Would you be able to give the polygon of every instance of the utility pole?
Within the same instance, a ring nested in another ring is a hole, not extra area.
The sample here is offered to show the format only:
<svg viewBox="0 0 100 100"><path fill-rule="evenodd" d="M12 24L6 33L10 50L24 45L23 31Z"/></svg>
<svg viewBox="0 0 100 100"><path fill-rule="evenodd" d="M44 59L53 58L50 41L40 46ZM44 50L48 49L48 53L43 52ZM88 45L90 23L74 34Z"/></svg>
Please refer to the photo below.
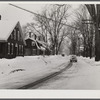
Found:
<svg viewBox="0 0 100 100"><path fill-rule="evenodd" d="M91 4L86 4L86 6L92 18L95 28L95 61L100 61L100 29L99 31L100 23L100 4L95 4L97 5Z"/></svg>

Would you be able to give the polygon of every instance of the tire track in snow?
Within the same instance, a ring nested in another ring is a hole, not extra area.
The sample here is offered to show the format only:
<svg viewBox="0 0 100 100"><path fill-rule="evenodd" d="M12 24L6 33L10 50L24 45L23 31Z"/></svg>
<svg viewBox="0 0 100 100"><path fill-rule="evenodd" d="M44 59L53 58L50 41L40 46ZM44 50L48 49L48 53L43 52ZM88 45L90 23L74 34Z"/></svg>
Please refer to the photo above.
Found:
<svg viewBox="0 0 100 100"><path fill-rule="evenodd" d="M55 72L54 72L49 75L48 75L45 77L36 81L26 85L19 88L17 89L28 89L32 87L33 90L35 86L35 89L37 85L41 84L46 81L58 75L63 72L67 69L69 69L72 65L72 63L70 62L67 63L69 64L59 71Z"/></svg>

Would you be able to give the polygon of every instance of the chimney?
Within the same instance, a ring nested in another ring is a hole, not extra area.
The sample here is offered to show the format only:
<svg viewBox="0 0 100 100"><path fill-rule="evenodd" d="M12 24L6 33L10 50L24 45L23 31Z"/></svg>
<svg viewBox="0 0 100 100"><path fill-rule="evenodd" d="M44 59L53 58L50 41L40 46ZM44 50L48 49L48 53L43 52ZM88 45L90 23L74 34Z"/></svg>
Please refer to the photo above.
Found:
<svg viewBox="0 0 100 100"><path fill-rule="evenodd" d="M31 32L29 32L29 36L31 39Z"/></svg>
<svg viewBox="0 0 100 100"><path fill-rule="evenodd" d="M31 30L29 30L29 36L31 39Z"/></svg>
<svg viewBox="0 0 100 100"><path fill-rule="evenodd" d="M1 19L1 14L0 16L0 21Z"/></svg>

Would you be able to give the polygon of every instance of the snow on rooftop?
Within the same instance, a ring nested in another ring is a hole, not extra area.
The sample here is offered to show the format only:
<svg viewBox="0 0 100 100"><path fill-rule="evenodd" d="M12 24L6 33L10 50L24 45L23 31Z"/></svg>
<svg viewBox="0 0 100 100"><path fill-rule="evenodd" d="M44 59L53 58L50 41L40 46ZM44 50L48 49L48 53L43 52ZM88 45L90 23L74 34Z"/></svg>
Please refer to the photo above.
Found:
<svg viewBox="0 0 100 100"><path fill-rule="evenodd" d="M48 44L46 42L38 40L35 40L39 43L42 44L43 47L46 48L48 47Z"/></svg>
<svg viewBox="0 0 100 100"><path fill-rule="evenodd" d="M28 36L24 38L26 39L25 40L29 39L35 41L37 41L33 38Z"/></svg>
<svg viewBox="0 0 100 100"><path fill-rule="evenodd" d="M5 40L6 41L11 33L18 22L19 21L4 21L0 20L0 40Z"/></svg>

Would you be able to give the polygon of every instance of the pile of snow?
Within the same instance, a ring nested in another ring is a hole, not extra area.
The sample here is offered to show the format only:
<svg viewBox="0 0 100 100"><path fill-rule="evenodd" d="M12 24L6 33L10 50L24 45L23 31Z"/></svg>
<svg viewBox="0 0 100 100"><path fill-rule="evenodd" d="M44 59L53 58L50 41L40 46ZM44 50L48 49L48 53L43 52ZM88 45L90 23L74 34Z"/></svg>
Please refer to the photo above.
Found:
<svg viewBox="0 0 100 100"><path fill-rule="evenodd" d="M91 59L88 57L84 57L80 56L79 58L83 60L87 63L91 65L92 66L94 66L95 61L94 58L91 58Z"/></svg>
<svg viewBox="0 0 100 100"><path fill-rule="evenodd" d="M0 88L4 89L5 88L19 88L17 87L22 86L24 85L35 81L41 78L42 77L46 76L46 75L54 72L59 70L65 66L61 66L61 65L65 65L69 61L69 57L65 56L66 57L63 57L60 55L57 56L44 56L46 57L40 56L31 56L19 57L12 59L0 59Z"/></svg>
<svg viewBox="0 0 100 100"><path fill-rule="evenodd" d="M84 60L84 61L92 66L100 66L100 61L96 62L94 57L90 59L89 57L78 57L80 58Z"/></svg>

